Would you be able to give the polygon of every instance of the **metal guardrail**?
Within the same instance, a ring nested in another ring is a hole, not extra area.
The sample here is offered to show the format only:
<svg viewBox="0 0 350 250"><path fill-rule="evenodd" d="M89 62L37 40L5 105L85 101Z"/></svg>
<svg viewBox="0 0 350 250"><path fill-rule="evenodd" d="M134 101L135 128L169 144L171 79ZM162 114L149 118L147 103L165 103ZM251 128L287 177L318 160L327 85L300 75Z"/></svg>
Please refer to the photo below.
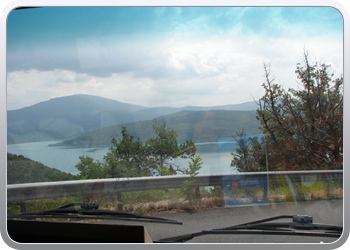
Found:
<svg viewBox="0 0 350 250"><path fill-rule="evenodd" d="M23 184L17 184L7 185L7 202L33 200L38 199L53 198L67 196L74 196L105 193L103 194L117 193L120 198L122 193L134 191L179 188L184 181L190 178L188 175L183 175L179 176L166 176L152 177L130 178L97 179L91 180L66 181L56 182L50 182ZM195 181L192 186L197 188L207 186L215 186L222 185L223 179L241 177L254 179L265 177L270 180L270 185L276 182L276 177L286 175L292 182L301 180L301 176L317 176L321 175L325 180L343 179L343 170L318 170L316 171L294 171L272 172L258 172L238 173L198 175L194 177Z"/></svg>

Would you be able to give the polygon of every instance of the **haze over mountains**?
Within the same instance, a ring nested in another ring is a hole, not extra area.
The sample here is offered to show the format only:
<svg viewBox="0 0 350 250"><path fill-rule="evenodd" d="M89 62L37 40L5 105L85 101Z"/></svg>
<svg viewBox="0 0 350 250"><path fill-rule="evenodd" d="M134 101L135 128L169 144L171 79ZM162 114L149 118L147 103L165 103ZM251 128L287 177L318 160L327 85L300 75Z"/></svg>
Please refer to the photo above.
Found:
<svg viewBox="0 0 350 250"><path fill-rule="evenodd" d="M182 111L167 115L157 118L159 124L165 124L168 128L172 128L177 132L179 142L183 142L186 140L191 140L195 142L211 142L226 141L228 136L232 141L232 136L236 135L236 132L244 130L248 136L260 134L259 123L256 119L255 111L242 111L220 110L210 110L208 111ZM112 138L122 138L121 130L124 125L127 129L127 132L136 139L140 138L141 141L145 142L150 138L156 136L152 129L153 120L145 120L126 124L110 126L92 131L49 146L66 146L93 147L106 146L111 143Z"/></svg>
<svg viewBox="0 0 350 250"><path fill-rule="evenodd" d="M7 111L8 140L8 144L29 142L48 141L63 140L72 138L94 130L116 125L136 122L150 120L162 116L176 113L184 110L189 111L228 110L255 111L257 107L254 101L245 103L211 107L199 107L189 106L180 108L164 107L151 108L137 105L119 102L111 99L88 95L73 95L53 99L20 109Z"/></svg>

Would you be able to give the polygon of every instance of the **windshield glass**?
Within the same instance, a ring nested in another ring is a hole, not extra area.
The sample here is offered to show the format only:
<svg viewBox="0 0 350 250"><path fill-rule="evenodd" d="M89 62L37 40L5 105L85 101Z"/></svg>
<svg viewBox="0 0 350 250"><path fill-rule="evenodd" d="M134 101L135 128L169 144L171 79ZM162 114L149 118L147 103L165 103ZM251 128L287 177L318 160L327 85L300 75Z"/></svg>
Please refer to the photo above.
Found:
<svg viewBox="0 0 350 250"><path fill-rule="evenodd" d="M55 209L73 203L95 203L100 210L119 211L166 218L183 224L166 224L103 218L80 221L76 218L37 218L33 220L93 224L144 225L152 241L205 230L218 229L281 215L307 215L313 217L313 223L343 226L343 21L341 13L333 7L44 7L16 9L9 13L7 24L7 215ZM262 235L213 234L192 238L188 243L316 243L337 241L337 237L322 237Z"/></svg>

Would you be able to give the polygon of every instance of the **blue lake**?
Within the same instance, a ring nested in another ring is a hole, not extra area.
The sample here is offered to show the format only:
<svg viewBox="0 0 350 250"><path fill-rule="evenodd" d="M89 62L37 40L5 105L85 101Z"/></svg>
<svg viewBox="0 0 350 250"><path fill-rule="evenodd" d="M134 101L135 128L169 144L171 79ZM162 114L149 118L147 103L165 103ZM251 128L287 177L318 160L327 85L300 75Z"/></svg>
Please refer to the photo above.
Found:
<svg viewBox="0 0 350 250"><path fill-rule="evenodd" d="M49 144L57 143L59 141L52 141L48 142L36 142L19 144L7 145L7 152L18 155L22 155L35 161L37 161L49 167L58 169L62 171L74 174L78 174L79 172L74 166L80 162L79 156L89 156L97 160L102 161L104 155L108 152L109 148L108 146L102 147L85 148L71 147L48 147ZM195 145L197 149L196 154L201 154L203 161L202 169L198 172L201 174L212 174L231 173L235 172L234 170L230 165L232 158L231 152L235 152L237 145L235 141L231 138L221 138L216 141L196 143ZM188 166L189 159L176 159L176 163L184 167Z"/></svg>

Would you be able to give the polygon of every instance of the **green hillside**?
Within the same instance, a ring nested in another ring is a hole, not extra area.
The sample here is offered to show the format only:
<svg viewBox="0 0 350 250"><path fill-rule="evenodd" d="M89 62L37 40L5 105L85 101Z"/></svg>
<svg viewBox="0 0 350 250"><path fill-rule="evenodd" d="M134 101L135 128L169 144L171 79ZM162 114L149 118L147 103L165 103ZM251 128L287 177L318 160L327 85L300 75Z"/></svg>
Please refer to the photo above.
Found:
<svg viewBox="0 0 350 250"><path fill-rule="evenodd" d="M262 132L258 129L259 123L255 118L256 114L255 111L237 111L215 110L209 111L183 111L157 118L160 124L165 124L170 128L174 128L178 135L178 140L181 141L191 139L196 142L200 141L211 140L223 137L229 137L235 135L237 131L244 129L247 135L260 134ZM112 126L92 131L51 146L94 146L110 144L112 138L117 136L121 137L121 132L122 126L128 127L127 128L128 133L144 141L153 136L152 127L152 120L144 121Z"/></svg>
<svg viewBox="0 0 350 250"><path fill-rule="evenodd" d="M27 158L21 155L18 156L7 152L7 184L31 183L40 182L63 181L70 180L74 175L67 173L61 171L53 168L48 167L40 163Z"/></svg>
<svg viewBox="0 0 350 250"><path fill-rule="evenodd" d="M145 108L145 107L124 103L109 99L96 96L84 95L73 95L55 98L31 106L16 110L11 110L7 111L7 138L8 144L42 141L61 140L74 137L93 130L117 124L121 124L136 121L132 113Z"/></svg>

